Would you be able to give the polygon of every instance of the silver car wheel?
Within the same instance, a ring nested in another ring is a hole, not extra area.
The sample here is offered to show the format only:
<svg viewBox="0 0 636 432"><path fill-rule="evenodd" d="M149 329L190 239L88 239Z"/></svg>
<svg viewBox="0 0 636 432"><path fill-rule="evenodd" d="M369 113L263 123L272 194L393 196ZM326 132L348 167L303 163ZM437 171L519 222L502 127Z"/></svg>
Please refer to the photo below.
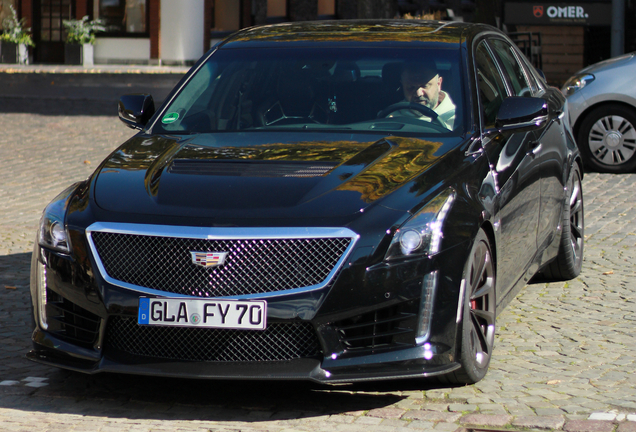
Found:
<svg viewBox="0 0 636 432"><path fill-rule="evenodd" d="M571 193L569 202L570 210L570 226L571 236L570 241L575 262L582 259L582 255L584 236L583 234L584 230L583 217L584 219L583 208L583 201L581 183L578 172L573 175L570 187L571 189Z"/></svg>
<svg viewBox="0 0 636 432"><path fill-rule="evenodd" d="M459 300L462 307L460 368L447 375L448 382L459 384L473 384L485 377L493 352L495 337L496 309L496 265L493 259L491 244L485 230L479 229L464 268L461 284Z"/></svg>
<svg viewBox="0 0 636 432"><path fill-rule="evenodd" d="M495 325L494 264L492 260L489 248L485 241L480 241L474 251L474 257L467 282L467 293L469 297L469 316L470 320L469 343L470 351L476 365L481 368L488 366L494 345Z"/></svg>
<svg viewBox="0 0 636 432"><path fill-rule="evenodd" d="M633 125L626 119L619 115L610 115L598 119L593 125L589 133L588 141L591 152L594 157L604 164L609 165L618 165L630 160L636 151L636 131Z"/></svg>

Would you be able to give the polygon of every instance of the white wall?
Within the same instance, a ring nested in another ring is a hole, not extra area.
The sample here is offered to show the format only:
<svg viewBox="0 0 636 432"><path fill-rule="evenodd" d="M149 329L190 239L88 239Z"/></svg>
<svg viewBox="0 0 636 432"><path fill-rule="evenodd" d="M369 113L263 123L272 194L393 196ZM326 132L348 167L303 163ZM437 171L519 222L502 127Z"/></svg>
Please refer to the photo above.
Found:
<svg viewBox="0 0 636 432"><path fill-rule="evenodd" d="M95 63L100 64L129 63L148 64L150 57L150 39L138 38L103 38L99 37L96 41L94 49L94 59Z"/></svg>
<svg viewBox="0 0 636 432"><path fill-rule="evenodd" d="M178 64L195 61L204 54L203 42L204 36L204 0L161 0L160 50L161 63L169 64L174 63Z"/></svg>

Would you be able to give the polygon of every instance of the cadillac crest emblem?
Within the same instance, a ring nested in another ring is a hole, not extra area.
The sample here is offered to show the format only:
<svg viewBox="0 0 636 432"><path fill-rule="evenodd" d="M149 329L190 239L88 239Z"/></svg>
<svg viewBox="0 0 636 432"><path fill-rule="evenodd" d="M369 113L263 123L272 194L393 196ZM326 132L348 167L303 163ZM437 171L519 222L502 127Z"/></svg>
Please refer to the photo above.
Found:
<svg viewBox="0 0 636 432"><path fill-rule="evenodd" d="M203 252L191 251L192 263L198 266L206 267L213 267L218 266L223 264L228 254L227 252Z"/></svg>

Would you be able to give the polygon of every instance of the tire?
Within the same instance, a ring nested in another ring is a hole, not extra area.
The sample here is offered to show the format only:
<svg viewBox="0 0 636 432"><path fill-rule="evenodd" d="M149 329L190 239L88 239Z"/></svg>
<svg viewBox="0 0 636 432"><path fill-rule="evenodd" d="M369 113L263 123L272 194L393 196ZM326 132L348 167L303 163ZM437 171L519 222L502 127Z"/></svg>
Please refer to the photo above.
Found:
<svg viewBox="0 0 636 432"><path fill-rule="evenodd" d="M627 107L615 104L598 107L585 116L578 131L577 142L586 164L589 169L600 172L617 173L632 172L636 170L636 111Z"/></svg>
<svg viewBox="0 0 636 432"><path fill-rule="evenodd" d="M572 279L579 275L582 267L584 242L584 215L583 194L580 170L577 164L574 164L566 188L566 199L564 203L561 238L557 257L541 271L543 277L548 280L561 281Z"/></svg>
<svg viewBox="0 0 636 432"><path fill-rule="evenodd" d="M494 346L496 312L495 289L496 284L495 265L492 254L492 248L486 234L481 228L476 237L464 269L461 285L463 294L460 298L463 302L462 312L460 368L448 376L449 381L459 384L474 384L484 377L488 369Z"/></svg>

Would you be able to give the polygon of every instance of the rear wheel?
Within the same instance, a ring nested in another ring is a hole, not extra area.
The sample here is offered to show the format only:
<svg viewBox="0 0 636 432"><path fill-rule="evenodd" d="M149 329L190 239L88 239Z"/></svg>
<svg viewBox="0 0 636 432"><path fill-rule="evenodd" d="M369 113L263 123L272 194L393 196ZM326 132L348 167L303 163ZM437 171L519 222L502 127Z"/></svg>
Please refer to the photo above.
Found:
<svg viewBox="0 0 636 432"><path fill-rule="evenodd" d="M496 307L495 295L496 277L491 245L485 232L481 228L476 237L463 273L462 282L463 301L461 339L461 353L460 360L461 368L448 377L452 382L466 384L476 383L484 377L488 369L494 346Z"/></svg>
<svg viewBox="0 0 636 432"><path fill-rule="evenodd" d="M617 173L633 172L636 168L636 111L620 105L613 104L599 107L591 111L582 121L577 138L578 144L587 166L595 171Z"/></svg>
<svg viewBox="0 0 636 432"><path fill-rule="evenodd" d="M583 194L580 171L578 165L574 164L567 186L566 200L564 204L561 239L557 258L549 264L541 271L542 275L545 279L562 281L572 279L579 275L582 267L584 238L584 219Z"/></svg>

